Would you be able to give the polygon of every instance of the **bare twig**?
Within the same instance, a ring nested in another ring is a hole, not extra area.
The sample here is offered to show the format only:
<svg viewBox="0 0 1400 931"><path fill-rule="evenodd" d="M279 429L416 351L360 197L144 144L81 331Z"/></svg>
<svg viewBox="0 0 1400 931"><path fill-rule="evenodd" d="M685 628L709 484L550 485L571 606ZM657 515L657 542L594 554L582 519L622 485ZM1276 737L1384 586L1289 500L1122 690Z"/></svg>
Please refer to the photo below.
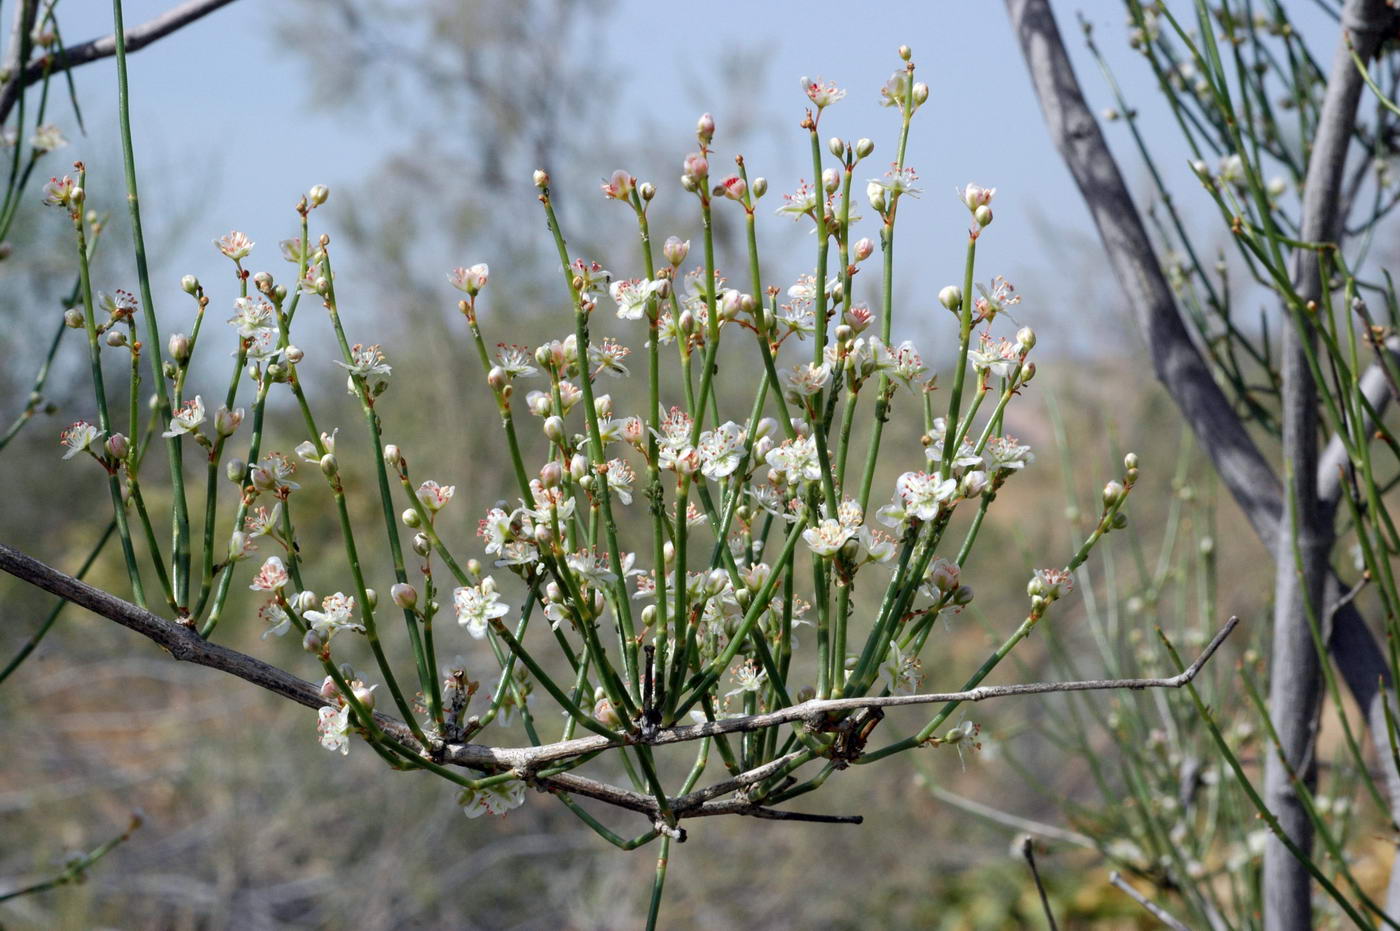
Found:
<svg viewBox="0 0 1400 931"><path fill-rule="evenodd" d="M1111 871L1109 875L1109 882L1120 889L1166 926L1174 931L1190 931L1186 926L1160 907L1146 898L1132 886L1116 871Z"/></svg>
<svg viewBox="0 0 1400 931"><path fill-rule="evenodd" d="M1017 845L1031 872L1050 931L1058 931L1058 927L1034 858L1034 838L1027 833L1018 839Z"/></svg>
<svg viewBox="0 0 1400 931"><path fill-rule="evenodd" d="M1083 834L1018 816L958 795L930 782L925 787L936 799L966 812L1020 832L1056 841L1072 844L1093 850L1099 849L1093 839Z"/></svg>
<svg viewBox="0 0 1400 931"><path fill-rule="evenodd" d="M17 72L0 89L0 124L5 121L15 104L22 89L41 80L47 75L55 74L114 55L115 51L115 35L110 35L66 48L55 56L32 59L20 70L16 61L10 70ZM134 52L174 32L233 1L231 0L189 0L139 26L126 30L126 52Z"/></svg>
<svg viewBox="0 0 1400 931"><path fill-rule="evenodd" d="M58 571L6 545L0 543L0 569L147 637L165 648L175 659L218 669L313 709L326 704L313 684L246 654L203 639L194 631ZM659 730L644 742L639 735L629 736L629 742L661 745L690 741L720 734L758 730L800 720L814 725L829 714L871 707L977 701L1003 697L1070 691L1180 687L1193 679L1239 622L1232 617L1189 668L1176 676L1152 679L1095 680L982 687L960 692L811 701L773 712ZM442 749L445 762L488 772L512 771L544 790L576 794L644 814L657 813L656 799L570 773L536 777L535 773L547 764L622 745L599 735L531 747L501 748L470 744L451 744ZM674 801L675 814L690 818L735 813L759 818L852 821L852 816L799 815L761 807L742 799L714 801L719 796L762 780L796 758L791 755ZM405 724L389 716L375 713L378 724L399 743L418 748Z"/></svg>

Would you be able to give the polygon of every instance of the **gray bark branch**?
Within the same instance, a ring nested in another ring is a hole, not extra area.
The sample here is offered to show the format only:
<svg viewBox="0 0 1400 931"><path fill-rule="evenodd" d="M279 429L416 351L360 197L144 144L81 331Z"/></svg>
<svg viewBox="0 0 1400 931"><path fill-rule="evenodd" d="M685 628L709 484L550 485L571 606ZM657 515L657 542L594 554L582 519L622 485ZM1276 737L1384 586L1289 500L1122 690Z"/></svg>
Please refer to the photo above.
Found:
<svg viewBox="0 0 1400 931"><path fill-rule="evenodd" d="M7 69L15 73L0 88L0 125L6 121L23 89L43 79L46 74L55 74L115 55L115 35L109 35L65 48L56 55L39 57L26 62L21 69L16 61ZM125 32L125 45L127 53L133 53L228 4L234 0L189 0L148 21Z"/></svg>
<svg viewBox="0 0 1400 931"><path fill-rule="evenodd" d="M1281 482L1250 437L1190 337L1123 177L1084 98L1047 0L1007 0L1007 8L1052 140L1075 179L1146 342L1158 378L1168 390L1242 512L1266 547L1277 556L1286 521ZM1355 606L1348 601L1336 608L1327 642L1329 651L1351 693L1363 709L1394 811L1400 807L1400 782L1387 741L1383 701L1393 701L1388 662ZM1344 587L1333 573L1326 573L1324 604L1335 605ZM1338 464L1325 457L1318 483L1327 491ZM1356 15L1351 2L1343 25L1352 30L1365 25ZM1398 873L1392 876L1391 907L1396 903ZM1377 1L1363 5L1394 16Z"/></svg>

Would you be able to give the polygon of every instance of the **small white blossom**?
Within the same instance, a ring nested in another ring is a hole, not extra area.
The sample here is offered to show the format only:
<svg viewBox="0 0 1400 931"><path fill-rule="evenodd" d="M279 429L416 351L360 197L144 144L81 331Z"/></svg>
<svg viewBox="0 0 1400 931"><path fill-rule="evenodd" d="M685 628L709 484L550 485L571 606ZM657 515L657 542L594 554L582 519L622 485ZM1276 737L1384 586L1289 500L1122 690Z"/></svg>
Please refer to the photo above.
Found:
<svg viewBox="0 0 1400 931"><path fill-rule="evenodd" d="M308 625L327 642L337 633L342 630L348 630L361 632L365 630L364 626L350 620L356 606L354 597L338 592L323 597L321 610L309 610L304 613L304 618Z"/></svg>
<svg viewBox="0 0 1400 931"><path fill-rule="evenodd" d="M83 421L76 421L62 432L60 438L61 442L67 449L62 458L67 460L90 448L99 435L98 429L90 423Z"/></svg>
<svg viewBox="0 0 1400 931"><path fill-rule="evenodd" d="M350 721L349 723L350 707L346 705L337 710L329 707L321 707L318 711L318 723L317 727L320 745L331 752L338 751L343 755L348 755L349 747Z"/></svg>
<svg viewBox="0 0 1400 931"><path fill-rule="evenodd" d="M231 231L213 242L222 254L231 259L237 261L249 255L255 243L240 231Z"/></svg>
<svg viewBox="0 0 1400 931"><path fill-rule="evenodd" d="M456 616L459 624L467 628L470 635L476 639L484 638L491 620L504 616L510 610L508 605L499 602L494 581L488 577L476 585L456 588L453 593Z"/></svg>
<svg viewBox="0 0 1400 931"><path fill-rule="evenodd" d="M458 800L468 818L475 819L484 814L504 816L507 812L523 805L525 794L525 784L516 778L502 783L497 783L481 789L464 788Z"/></svg>
<svg viewBox="0 0 1400 931"><path fill-rule="evenodd" d="M271 592L281 590L289 582L289 576L281 558L273 555L266 560L249 586L250 590Z"/></svg>
<svg viewBox="0 0 1400 931"><path fill-rule="evenodd" d="M188 401L177 410L172 412L170 428L162 433L163 437L170 438L189 433L195 433L205 419L205 411L201 396L197 396L193 399Z"/></svg>

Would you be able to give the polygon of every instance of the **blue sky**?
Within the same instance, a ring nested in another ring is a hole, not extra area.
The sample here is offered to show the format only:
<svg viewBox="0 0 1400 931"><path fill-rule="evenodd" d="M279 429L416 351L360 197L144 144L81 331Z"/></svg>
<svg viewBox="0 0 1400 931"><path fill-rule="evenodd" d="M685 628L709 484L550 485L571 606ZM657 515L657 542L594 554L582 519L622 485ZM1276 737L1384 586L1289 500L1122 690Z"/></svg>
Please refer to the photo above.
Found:
<svg viewBox="0 0 1400 931"><path fill-rule="evenodd" d="M723 150L725 90L704 86L708 62L731 42L761 48L767 61L754 107L778 115L777 129L755 139L747 161L772 182L771 203L811 172L798 120L806 101L799 88L800 75L829 77L850 93L823 117L822 133L885 140L870 163L873 176L887 165L897 124L892 112L878 107L878 89L897 64L896 46L908 42L932 96L915 120L908 160L920 173L925 193L899 238L905 266L902 290L960 280L967 214L952 192L967 181L997 187L996 222L979 245L979 279L1005 273L1026 295L1022 316L1049 319L1070 303L1116 293L1084 278L1095 268L1097 242L1072 181L1050 144L1002 5L988 0L882 3L864 8L825 0L757 3L722 0L698 7L620 0L583 50L618 87L617 125L591 129L626 138L630 112L646 113L649 131L673 138L677 159L691 147L697 110L714 109ZM288 206L312 183L344 188L406 142L390 112L318 112L309 106L307 63L267 35L280 7L271 0L241 0L130 58L135 133L148 218L158 207L163 184L177 197L198 198L199 213L186 234L154 258L153 275L168 296L182 272L210 269L215 257L208 240L233 227L268 245L291 232ZM1091 102L1099 110L1111 100L1096 66L1086 53L1074 13L1088 15L1129 96L1141 104L1147 136L1169 152L1180 152L1174 132L1158 114L1149 73L1126 46L1122 7L1116 0L1085 0L1077 5L1057 4L1060 24ZM78 85L93 129L92 143L78 138L63 155L85 158L93 171L119 172L119 153L87 151L98 140L111 140L115 97L111 62L81 68ZM97 0L61 4L69 43L110 30L109 6ZM1143 177L1121 122L1108 127L1131 183ZM127 24L141 23L164 9L170 0L127 0ZM1181 154L1164 165L1189 198L1195 188ZM436 262L422 273L442 280ZM77 134L66 115L59 120L73 137ZM598 164L598 177L618 166Z"/></svg>

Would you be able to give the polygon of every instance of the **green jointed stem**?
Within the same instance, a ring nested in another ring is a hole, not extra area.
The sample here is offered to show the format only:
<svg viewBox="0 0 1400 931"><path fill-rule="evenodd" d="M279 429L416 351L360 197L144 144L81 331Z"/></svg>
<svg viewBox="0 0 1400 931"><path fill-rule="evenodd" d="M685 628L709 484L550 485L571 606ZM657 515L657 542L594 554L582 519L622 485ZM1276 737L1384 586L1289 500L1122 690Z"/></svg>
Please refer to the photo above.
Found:
<svg viewBox="0 0 1400 931"><path fill-rule="evenodd" d="M113 0L114 42L117 69L118 103L126 186L139 288L146 324L146 351L149 357L161 422L168 430L172 414L169 391L164 375L160 332L153 301L141 222L134 153L131 130L125 35L122 12L122 0ZM166 438L167 456L172 487L173 585L175 598L181 610L188 612L190 569L189 526L182 462L182 444L179 435Z"/></svg>

